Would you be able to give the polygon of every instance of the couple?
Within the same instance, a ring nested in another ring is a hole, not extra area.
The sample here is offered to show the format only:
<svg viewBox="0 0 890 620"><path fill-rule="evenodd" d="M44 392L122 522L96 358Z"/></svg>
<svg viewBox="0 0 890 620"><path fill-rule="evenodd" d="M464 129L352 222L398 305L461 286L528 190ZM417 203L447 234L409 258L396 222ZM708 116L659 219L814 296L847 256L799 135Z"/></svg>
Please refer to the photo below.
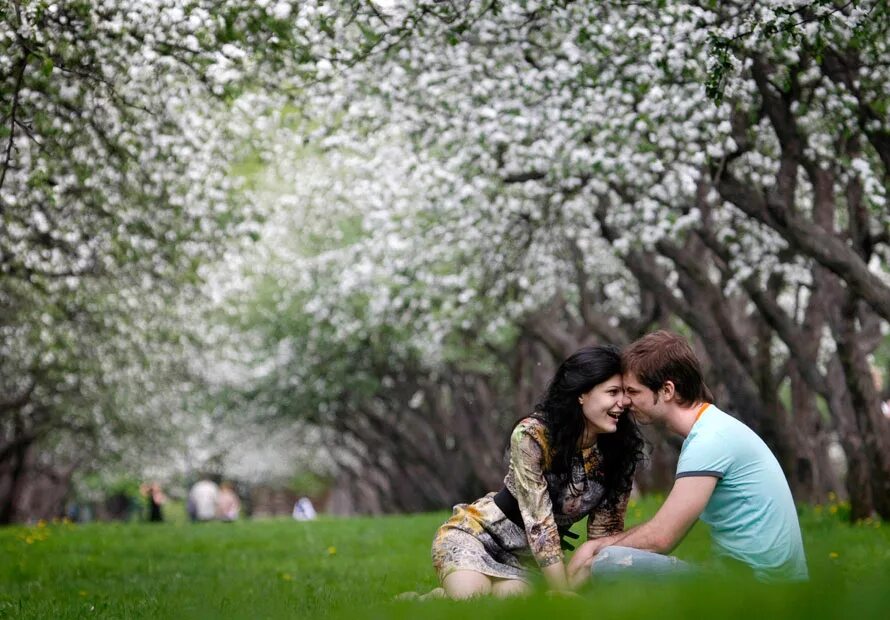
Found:
<svg viewBox="0 0 890 620"><path fill-rule="evenodd" d="M473 503L456 505L453 515L438 531L432 546L433 563L442 586L429 594L459 599L488 594L507 596L530 592L530 574L522 560L533 556L551 592L569 592L584 583L590 575L631 570L661 573L689 569L683 562L666 555L677 546L698 518L708 524L718 555L747 565L763 580L806 580L807 569L795 506L782 470L767 446L751 429L714 406L698 361L685 339L674 334L658 330L631 344L623 353L611 346L584 347L561 364L534 413L518 422L511 435L509 467L501 492L491 493ZM659 423L684 438L674 486L653 519L624 532L624 520L635 469L643 454L643 442L631 413L639 423ZM571 525L588 515L587 538L566 565L562 550Z"/></svg>

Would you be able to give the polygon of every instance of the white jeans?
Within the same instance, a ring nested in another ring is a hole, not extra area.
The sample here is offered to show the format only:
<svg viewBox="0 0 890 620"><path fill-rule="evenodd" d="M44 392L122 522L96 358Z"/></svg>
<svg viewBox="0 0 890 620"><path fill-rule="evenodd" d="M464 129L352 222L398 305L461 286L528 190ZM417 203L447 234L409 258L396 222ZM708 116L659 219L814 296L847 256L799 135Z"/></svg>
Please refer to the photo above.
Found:
<svg viewBox="0 0 890 620"><path fill-rule="evenodd" d="M591 566L591 570L594 577L607 574L612 575L623 573L640 573L652 575L678 575L694 571L692 565L674 557L628 547L618 546L609 546L599 551L595 557Z"/></svg>

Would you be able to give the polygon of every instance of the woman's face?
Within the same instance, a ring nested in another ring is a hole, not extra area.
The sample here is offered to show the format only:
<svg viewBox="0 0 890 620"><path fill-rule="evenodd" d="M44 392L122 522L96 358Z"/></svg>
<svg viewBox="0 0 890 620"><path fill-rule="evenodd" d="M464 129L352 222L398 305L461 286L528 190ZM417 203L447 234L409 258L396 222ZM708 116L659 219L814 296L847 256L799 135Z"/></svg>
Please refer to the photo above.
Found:
<svg viewBox="0 0 890 620"><path fill-rule="evenodd" d="M586 420L588 432L597 433L616 433L619 417L625 413L625 399L621 375L617 374L583 394L580 398L583 414Z"/></svg>

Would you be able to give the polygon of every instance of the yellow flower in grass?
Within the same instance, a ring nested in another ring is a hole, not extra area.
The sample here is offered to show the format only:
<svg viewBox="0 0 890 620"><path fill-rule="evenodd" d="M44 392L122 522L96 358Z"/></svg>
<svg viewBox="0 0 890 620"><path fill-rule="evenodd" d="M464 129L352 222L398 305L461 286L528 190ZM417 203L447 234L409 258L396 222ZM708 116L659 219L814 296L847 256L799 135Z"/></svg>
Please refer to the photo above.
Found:
<svg viewBox="0 0 890 620"><path fill-rule="evenodd" d="M328 554L332 556L336 554L337 552L337 550L335 546L329 546L327 549Z"/></svg>
<svg viewBox="0 0 890 620"><path fill-rule="evenodd" d="M840 554L834 551L831 551L829 554L829 558L833 560L838 558Z"/></svg>
<svg viewBox="0 0 890 620"><path fill-rule="evenodd" d="M291 581L293 580L293 576L289 573L282 573L281 575L281 579L285 581Z"/></svg>

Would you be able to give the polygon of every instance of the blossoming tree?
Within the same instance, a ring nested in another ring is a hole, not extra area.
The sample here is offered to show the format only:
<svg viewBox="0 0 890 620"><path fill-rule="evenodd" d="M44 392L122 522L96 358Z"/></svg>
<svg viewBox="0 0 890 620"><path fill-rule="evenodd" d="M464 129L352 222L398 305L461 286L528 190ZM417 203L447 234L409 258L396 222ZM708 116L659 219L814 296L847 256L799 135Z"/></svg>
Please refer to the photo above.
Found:
<svg viewBox="0 0 890 620"><path fill-rule="evenodd" d="M881 417L867 364L887 327L888 243L885 80L887 11L881 3L722 3L718 8L685 2L661 6L519 1L456 4L401 2L389 14L345 11L318 46L320 72L330 77L312 90L305 108L329 111L323 145L361 177L331 184L328 202L352 205L363 234L324 257L338 266L311 306L329 309L347 298L362 309L338 326L335 341L400 325L426 362L441 359L451 337L481 345L491 336L508 334L501 356L525 334L561 356L586 333L603 340L624 342L650 324L681 325L696 336L722 401L763 435L779 457L799 497L816 497L835 484L826 454L830 431L836 432L847 455L853 517L887 511L890 433Z"/></svg>

